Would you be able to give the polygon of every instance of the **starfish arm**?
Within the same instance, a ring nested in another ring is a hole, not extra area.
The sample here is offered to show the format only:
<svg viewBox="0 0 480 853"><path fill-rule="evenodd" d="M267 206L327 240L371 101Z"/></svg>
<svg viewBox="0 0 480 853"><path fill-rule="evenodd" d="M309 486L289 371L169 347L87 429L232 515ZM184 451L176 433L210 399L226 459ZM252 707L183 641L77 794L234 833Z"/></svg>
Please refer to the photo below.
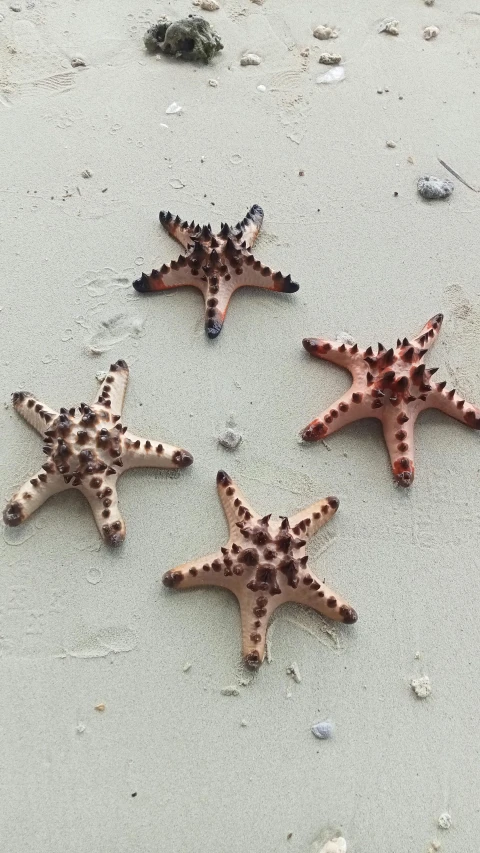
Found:
<svg viewBox="0 0 480 853"><path fill-rule="evenodd" d="M440 313L429 319L422 329L420 333L413 339L412 343L416 346L426 351L433 345L440 332L443 320L443 315Z"/></svg>
<svg viewBox="0 0 480 853"><path fill-rule="evenodd" d="M199 277L197 278L192 275L189 265L185 256L180 255L177 261L173 261L168 265L164 264L160 270L153 270L149 275L142 273L141 278L133 282L134 289L139 293L160 292L184 286L192 286L202 289L202 284Z"/></svg>
<svg viewBox="0 0 480 853"><path fill-rule="evenodd" d="M366 393L354 390L355 386L353 384L348 392L320 415L309 423L301 432L301 436L304 441L311 442L321 440L334 433L349 424L361 419L371 417L380 417L378 408L372 408L372 401L365 401Z"/></svg>
<svg viewBox="0 0 480 853"><path fill-rule="evenodd" d="M46 430L53 420L59 417L59 413L38 400L28 392L20 391L12 393L12 401L15 409L39 434L43 436Z"/></svg>
<svg viewBox="0 0 480 853"><path fill-rule="evenodd" d="M407 487L413 483L415 471L414 458L414 427L418 411L409 410L409 415L396 408L385 408L382 420L384 436L391 462L393 474L398 484Z"/></svg>
<svg viewBox="0 0 480 853"><path fill-rule="evenodd" d="M311 355L331 362L348 370L352 373L355 366L365 366L364 358L357 345L347 345L341 341L332 341L327 339L315 338L305 338L302 342L303 346Z"/></svg>
<svg viewBox="0 0 480 853"><path fill-rule="evenodd" d="M117 360L110 368L106 378L102 383L94 403L109 409L110 413L114 416L121 416L123 405L129 374L129 369L127 363L123 360Z"/></svg>
<svg viewBox="0 0 480 853"><path fill-rule="evenodd" d="M290 601L294 602L313 609L322 615L330 619L348 624L352 624L356 622L358 617L356 611L345 601L326 585L313 576L307 574L305 578L313 578L309 585L301 581L295 589L288 588L288 597Z"/></svg>
<svg viewBox="0 0 480 853"><path fill-rule="evenodd" d="M240 259L241 265L231 270L232 274L233 289L246 286L259 288L272 291L286 293L293 293L298 291L299 285L291 279L290 275L285 276L279 271L275 272L269 267L263 265L260 261L256 260L250 252L244 251L243 257Z"/></svg>
<svg viewBox="0 0 480 853"><path fill-rule="evenodd" d="M174 217L170 211L160 211L159 218L160 222L167 232L183 246L187 250L192 247L195 238L198 234L200 230L200 226L196 225L193 220L189 225L187 221L182 221L178 215Z"/></svg>
<svg viewBox="0 0 480 853"><path fill-rule="evenodd" d="M30 479L16 492L8 503L3 514L3 518L6 525L14 527L22 523L32 515L48 498L57 493L65 490L70 487L64 480L63 476L56 473L47 473L42 467L39 472Z"/></svg>
<svg viewBox="0 0 480 853"><path fill-rule="evenodd" d="M163 584L168 588L185 589L210 586L218 586L224 588L229 588L229 578L224 575L223 555L221 551L203 556L194 561L190 561L164 573L162 580Z"/></svg>
<svg viewBox="0 0 480 853"><path fill-rule="evenodd" d="M98 529L103 540L108 544L114 547L118 546L124 541L126 534L126 526L119 509L116 485L117 477L116 472L114 476L109 476L102 485L107 487L98 489L86 486L79 489L88 501Z"/></svg>
<svg viewBox="0 0 480 853"><path fill-rule="evenodd" d="M438 383L435 390L429 393L426 401L425 408L434 408L467 425L474 429L480 430L480 409L467 401L453 390L446 392L443 383Z"/></svg>
<svg viewBox="0 0 480 853"><path fill-rule="evenodd" d="M126 431L124 438L126 452L123 458L123 471L133 468L146 467L152 467L164 469L175 469L188 467L193 461L192 455L184 449L166 444L149 440Z"/></svg>
<svg viewBox="0 0 480 853"><path fill-rule="evenodd" d="M262 225L264 216L264 210L258 205L253 205L248 212L245 218L235 226L234 233L236 238L245 243L246 248L250 249L255 242Z"/></svg>
<svg viewBox="0 0 480 853"><path fill-rule="evenodd" d="M302 510L293 516L289 518L289 524L294 534L298 536L301 535L303 539L307 540L314 536L317 531L326 524L326 523L337 511L339 504L338 498L332 496L321 500Z"/></svg>
<svg viewBox="0 0 480 853"><path fill-rule="evenodd" d="M257 520L258 516L248 503L243 495L227 473L220 470L217 474L217 490L228 524L231 538L238 538L238 526L241 522L253 518Z"/></svg>

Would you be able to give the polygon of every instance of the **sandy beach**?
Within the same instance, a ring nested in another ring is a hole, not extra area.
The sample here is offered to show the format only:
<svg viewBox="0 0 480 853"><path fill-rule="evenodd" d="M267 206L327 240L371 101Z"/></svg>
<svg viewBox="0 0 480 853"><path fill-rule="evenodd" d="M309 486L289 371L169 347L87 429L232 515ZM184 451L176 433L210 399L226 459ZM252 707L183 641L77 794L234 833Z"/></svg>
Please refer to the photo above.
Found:
<svg viewBox="0 0 480 853"><path fill-rule="evenodd" d="M2 527L0 590L0 850L15 853L314 853L336 832L346 839L348 853L475 853L480 832L479 653L479 434L437 412L427 411L415 431L416 476L409 490L395 486L379 423L363 419L321 442L301 443L298 432L350 387L348 373L304 352L302 338L346 336L364 348L416 335L432 315L444 313L443 329L425 362L470 402L480 405L480 285L476 263L480 220L479 101L480 0L382 0L264 0L218 0L219 10L203 11L188 1L0 0L0 253L3 283L0 307L2 434L0 469L3 505L43 462L41 438L13 411L11 393L26 389L56 409L93 400L110 363L123 358L131 368L123 418L133 430L192 452L195 464L184 471L134 470L119 480L119 500L129 533L121 548L111 549L101 541L87 501L71 491L55 496L19 528ZM218 469L226 470L260 513L288 516L329 494L339 496L339 512L307 545L311 568L359 612L356 625L340 625L292 604L278 610L268 633L268 658L255 674L242 667L239 609L235 597L220 589L168 590L160 583L164 572L224 545L228 532L214 483ZM236 224L255 203L266 213L254 256L301 285L292 295L245 288L233 296L221 335L214 341L205 336L203 298L191 287L145 296L132 289L132 281L179 256L180 248L158 223L161 208L202 224ZM143 33L164 14L175 21L195 12L208 19L225 47L207 66L145 52ZM453 181L454 193L446 200L425 201L416 190L423 174ZM331 66L318 63L322 52L340 53L343 81L317 83ZM229 422L243 437L233 452L217 443ZM328 719L335 725L332 739L315 739L310 727ZM410 682L428 675L432 694L420 699ZM319 24L336 29L335 40L313 38ZM379 31L384 19L399 20L398 36ZM260 65L240 65L245 53L258 54ZM436 38L423 38L428 26L438 27ZM439 158L471 185L455 179Z"/></svg>

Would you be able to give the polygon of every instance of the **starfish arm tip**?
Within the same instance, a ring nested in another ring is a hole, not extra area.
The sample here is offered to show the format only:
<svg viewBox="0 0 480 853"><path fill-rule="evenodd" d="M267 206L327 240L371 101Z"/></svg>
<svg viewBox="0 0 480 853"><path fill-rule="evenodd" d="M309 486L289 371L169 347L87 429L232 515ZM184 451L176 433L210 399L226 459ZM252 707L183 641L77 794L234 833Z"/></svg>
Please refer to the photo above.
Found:
<svg viewBox="0 0 480 853"><path fill-rule="evenodd" d="M193 463L194 459L191 453L181 448L174 456L174 462L178 468L185 468L191 466Z"/></svg>
<svg viewBox="0 0 480 853"><path fill-rule="evenodd" d="M341 605L339 613L340 611L341 618L344 624L355 624L358 619L358 614L353 608L348 605Z"/></svg>
<svg viewBox="0 0 480 853"><path fill-rule="evenodd" d="M142 293L150 292L151 288L149 278L145 273L142 273L141 277L133 282L133 287L137 292Z"/></svg>
<svg viewBox="0 0 480 853"><path fill-rule="evenodd" d="M222 329L223 323L217 319L208 320L205 326L205 330L207 335L209 339L214 339L218 337Z"/></svg>
<svg viewBox="0 0 480 853"><path fill-rule="evenodd" d="M290 280L285 283L284 292L289 293L294 293L298 291L300 286L296 281Z"/></svg>
<svg viewBox="0 0 480 853"><path fill-rule="evenodd" d="M338 510L340 502L339 498L335 496L329 496L324 500L326 500L330 508L335 512Z"/></svg>
<svg viewBox="0 0 480 853"><path fill-rule="evenodd" d="M3 519L6 526L15 527L21 524L24 520L24 514L21 503L13 499L6 506L3 513Z"/></svg>
<svg viewBox="0 0 480 853"><path fill-rule="evenodd" d="M229 475L223 470L219 470L217 473L217 477L216 479L217 485L227 486L231 484L233 482L232 481Z"/></svg>

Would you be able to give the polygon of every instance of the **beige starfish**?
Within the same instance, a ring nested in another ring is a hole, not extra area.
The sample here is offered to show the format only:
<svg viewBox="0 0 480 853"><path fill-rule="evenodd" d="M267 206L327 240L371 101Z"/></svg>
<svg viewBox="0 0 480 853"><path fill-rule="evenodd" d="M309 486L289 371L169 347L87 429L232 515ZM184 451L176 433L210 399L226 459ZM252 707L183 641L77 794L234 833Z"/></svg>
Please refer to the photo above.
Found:
<svg viewBox="0 0 480 853"><path fill-rule="evenodd" d="M28 480L12 498L4 510L3 519L8 526L16 526L22 523L52 495L70 488L76 488L87 498L103 540L116 547L125 539L126 528L118 507L116 484L119 476L127 470L138 467L150 467L174 469L188 467L193 461L192 455L183 449L138 437L127 429L120 421L129 372L126 362L119 359L110 369L92 406L81 402L77 416L75 408L54 410L39 401L28 392L13 393L13 407L44 439L44 452L49 459L34 477Z"/></svg>
<svg viewBox="0 0 480 853"><path fill-rule="evenodd" d="M311 608L332 619L349 624L356 622L357 613L335 593L313 575L307 567L308 558L305 553L306 542L336 513L339 503L336 497L328 497L289 518L285 517L272 521L270 515L260 517L249 505L229 476L223 471L219 471L217 477L218 492L228 522L230 535L226 546L213 554L185 564L164 574L163 581L166 587L185 588L204 586L219 586L230 590L238 599L241 614L243 655L246 664L256 669L264 660L267 626L272 613L285 602L295 602Z"/></svg>

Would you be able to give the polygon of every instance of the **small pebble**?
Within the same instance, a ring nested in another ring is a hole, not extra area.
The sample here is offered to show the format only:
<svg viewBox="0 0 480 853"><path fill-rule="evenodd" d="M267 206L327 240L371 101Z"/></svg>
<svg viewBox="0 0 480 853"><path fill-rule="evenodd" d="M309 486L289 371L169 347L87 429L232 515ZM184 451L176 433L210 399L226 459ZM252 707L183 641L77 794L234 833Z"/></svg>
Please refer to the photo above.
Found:
<svg viewBox="0 0 480 853"><path fill-rule="evenodd" d="M319 849L315 846L315 853L324 853L346 853L347 849L347 846L345 838L338 836L329 840Z"/></svg>
<svg viewBox="0 0 480 853"><path fill-rule="evenodd" d="M379 33L384 32L396 36L399 34L399 21L395 19L385 19L380 25L379 29Z"/></svg>
<svg viewBox="0 0 480 853"><path fill-rule="evenodd" d="M193 665L189 662L187 662L183 667L183 671L184 673L189 672L192 666Z"/></svg>
<svg viewBox="0 0 480 853"><path fill-rule="evenodd" d="M219 84L217 80L212 78L211 80L210 78L208 82L209 86L210 86L214 88L218 87Z"/></svg>
<svg viewBox="0 0 480 853"><path fill-rule="evenodd" d="M412 679L410 683L412 689L418 698L422 699L426 698L431 695L432 689L430 680L428 676L423 676L417 679Z"/></svg>
<svg viewBox="0 0 480 853"><path fill-rule="evenodd" d="M240 65L243 66L250 66L248 65L256 66L260 65L262 60L257 54L251 53L246 53L240 60Z"/></svg>
<svg viewBox="0 0 480 853"><path fill-rule="evenodd" d="M220 7L216 0L193 0L193 5L197 6L206 11L214 11L219 9Z"/></svg>
<svg viewBox="0 0 480 853"><path fill-rule="evenodd" d="M424 176L419 179L417 183L417 190L422 197L430 200L435 199L444 199L449 197L454 191L454 184L449 180L431 176Z"/></svg>
<svg viewBox="0 0 480 853"><path fill-rule="evenodd" d="M393 141L387 141L386 144L387 147L392 149L396 148L396 143Z"/></svg>
<svg viewBox="0 0 480 853"><path fill-rule="evenodd" d="M11 3L9 7L11 11L17 12L21 12L22 11L22 7L21 4L17 3Z"/></svg>
<svg viewBox="0 0 480 853"><path fill-rule="evenodd" d="M80 56L75 56L71 58L70 63L73 68L80 67L86 67L86 63L84 59Z"/></svg>
<svg viewBox="0 0 480 853"><path fill-rule="evenodd" d="M327 65L338 65L342 61L342 57L338 54L326 53L322 53L319 58L319 63Z"/></svg>
<svg viewBox="0 0 480 853"><path fill-rule="evenodd" d="M93 709L99 712L104 712L106 707L105 703L98 703Z"/></svg>
<svg viewBox="0 0 480 853"><path fill-rule="evenodd" d="M338 37L338 32L329 26L319 25L313 32L313 36L319 40L323 40L334 39Z"/></svg>
<svg viewBox="0 0 480 853"><path fill-rule="evenodd" d="M311 729L312 733L319 739L329 739L333 736L334 730L334 725L331 720L324 720L326 721L319 722L313 725Z"/></svg>
<svg viewBox="0 0 480 853"><path fill-rule="evenodd" d="M423 38L426 40L430 40L437 37L440 31L438 27L434 26L428 26L424 28L423 33Z"/></svg>
<svg viewBox="0 0 480 853"><path fill-rule="evenodd" d="M181 106L175 102L174 102L168 106L166 110L166 114L176 114L181 112L182 110L182 106Z"/></svg>
<svg viewBox="0 0 480 853"><path fill-rule="evenodd" d="M429 6L433 6L435 1L436 0L424 0L425 5Z"/></svg>
<svg viewBox="0 0 480 853"><path fill-rule="evenodd" d="M248 725L248 721L244 719L242 719L240 724L242 728L243 727L247 727Z"/></svg>
<svg viewBox="0 0 480 853"><path fill-rule="evenodd" d="M440 842L439 842L435 840L431 842L431 843L428 850L428 853L436 853L440 850L441 846Z"/></svg>
<svg viewBox="0 0 480 853"><path fill-rule="evenodd" d="M265 92L266 90L266 86L262 84L261 84L257 86L257 90L261 92Z"/></svg>
<svg viewBox="0 0 480 853"><path fill-rule="evenodd" d="M86 179L91 178L93 174L91 170L87 168L81 172L81 176Z"/></svg>
<svg viewBox="0 0 480 853"><path fill-rule="evenodd" d="M220 691L221 695L228 696L237 696L241 695L239 690L236 686L232 685L233 686L228 686L221 689Z"/></svg>
<svg viewBox="0 0 480 853"><path fill-rule="evenodd" d="M229 450L234 450L238 447L242 440L242 435L237 431L228 427L225 431L218 436L218 442L224 447Z"/></svg>
<svg viewBox="0 0 480 853"><path fill-rule="evenodd" d="M95 374L97 381L102 382L106 379L107 373L106 371L99 371Z"/></svg>
<svg viewBox="0 0 480 853"><path fill-rule="evenodd" d="M438 825L441 829L446 830L450 829L452 824L452 819L449 813L444 812L439 816L438 821Z"/></svg>
<svg viewBox="0 0 480 853"><path fill-rule="evenodd" d="M79 734L83 734L85 731L86 730L86 726L82 723L81 723L76 726L76 732Z"/></svg>

